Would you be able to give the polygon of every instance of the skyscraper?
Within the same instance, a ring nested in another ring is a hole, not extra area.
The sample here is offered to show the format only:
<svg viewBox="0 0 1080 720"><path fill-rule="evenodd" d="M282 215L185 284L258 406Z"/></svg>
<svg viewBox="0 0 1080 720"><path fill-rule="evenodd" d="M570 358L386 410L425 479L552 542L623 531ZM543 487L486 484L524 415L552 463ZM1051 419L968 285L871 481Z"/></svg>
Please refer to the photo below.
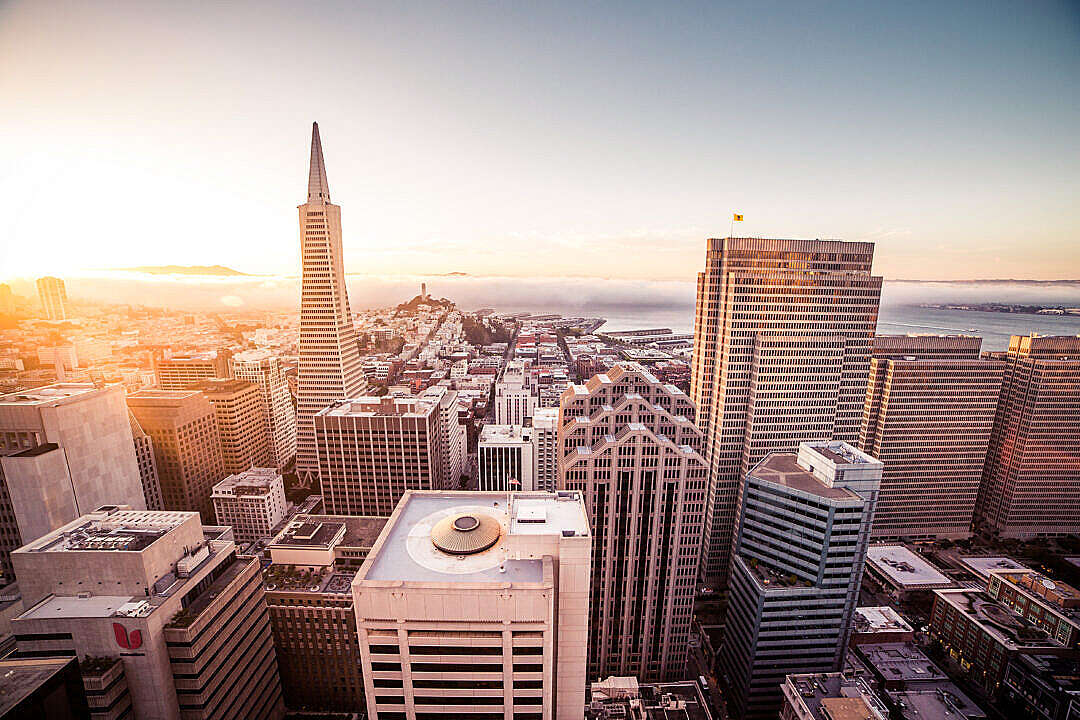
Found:
<svg viewBox="0 0 1080 720"><path fill-rule="evenodd" d="M435 490L448 488L448 476L443 449L442 417L438 404L410 398L395 398L384 396L338 402L314 415L319 477L325 506L329 514L389 516L405 491L410 489Z"/></svg>
<svg viewBox="0 0 1080 720"><path fill-rule="evenodd" d="M90 384L60 383L0 396L0 570L11 579L10 552L23 545L103 504L122 502L138 508L146 507L122 385L113 385L100 388Z"/></svg>
<svg viewBox="0 0 1080 720"><path fill-rule="evenodd" d="M1012 336L1005 358L1006 368L980 491L976 520L984 530L1006 537L1029 537L1080 533L1080 454L1076 450L1080 445L1080 336Z"/></svg>
<svg viewBox="0 0 1080 720"><path fill-rule="evenodd" d="M266 424L266 412L262 402L262 394L255 385L244 380L230 379L211 379L194 383L189 389L200 391L212 405L216 420L225 474L239 474L253 467L266 468L271 464L271 454Z"/></svg>
<svg viewBox="0 0 1080 720"><path fill-rule="evenodd" d="M154 451L153 442L149 436L142 428L135 416L128 409L128 416L133 438L136 457L143 489L143 493L146 503L146 510L164 510L164 504Z"/></svg>
<svg viewBox="0 0 1080 720"><path fill-rule="evenodd" d="M704 579L714 586L724 585L729 568L736 503L742 477L769 452L793 452L806 438L831 438L855 444L858 438L880 296L881 278L871 275L874 243L827 240L796 240L749 238L709 239L704 272L698 274L691 398L697 409L697 424L705 434L705 455L710 464L711 484L707 521L709 541L703 569Z"/></svg>
<svg viewBox="0 0 1080 720"><path fill-rule="evenodd" d="M1003 362L979 359L981 338L961 336L876 336L859 443L859 448L885 464L872 534L878 538L962 538L970 535L971 524L1004 371Z"/></svg>
<svg viewBox="0 0 1080 720"><path fill-rule="evenodd" d="M214 411L210 403L200 392L192 390L164 390L148 389L129 395L127 399L128 406L139 424L152 440L165 510L174 511L198 511L207 524L215 521L211 498L213 485L225 477L225 473Z"/></svg>
<svg viewBox="0 0 1080 720"><path fill-rule="evenodd" d="M638 363L625 363L566 390L561 398L558 431L560 489L581 491L593 523L589 664L589 676L630 675L646 680L682 679L687 667L692 610L702 546L708 467L699 451L703 436L692 420L694 409L686 394L671 385L662 384Z"/></svg>
<svg viewBox="0 0 1080 720"><path fill-rule="evenodd" d="M477 450L478 488L483 491L536 490L534 479L535 464L534 455L535 448L532 436L532 429L517 425L488 424L483 426L479 436Z"/></svg>
<svg viewBox="0 0 1080 720"><path fill-rule="evenodd" d="M36 284L40 300L46 319L56 321L65 320L68 316L68 303L65 284L62 279L49 276L37 279Z"/></svg>
<svg viewBox="0 0 1080 720"><path fill-rule="evenodd" d="M357 339L348 298L343 265L340 207L331 203L318 125L313 122L307 203L298 206L301 237L302 277L298 377L297 416L298 431L296 469L301 479L310 483L318 477L318 462L315 444L314 415L336 401L362 396L367 384L360 363Z"/></svg>
<svg viewBox="0 0 1080 720"><path fill-rule="evenodd" d="M738 718L776 718L782 703L781 685L790 674L837 672L842 667L852 628L882 468L882 463L842 442L801 443L798 453L771 453L749 472L740 500L722 664L731 681L730 707Z"/></svg>
<svg viewBox="0 0 1080 720"><path fill-rule="evenodd" d="M581 720L585 704L586 658L591 541L588 517L580 493L408 492L398 504L352 582L368 715L372 720L507 717L552 720Z"/></svg>
<svg viewBox="0 0 1080 720"><path fill-rule="evenodd" d="M272 463L279 471L283 471L295 459L297 438L296 416L285 375L279 357L267 350L252 350L234 355L229 359L233 377L253 383L259 388L267 421L267 429L272 456Z"/></svg>

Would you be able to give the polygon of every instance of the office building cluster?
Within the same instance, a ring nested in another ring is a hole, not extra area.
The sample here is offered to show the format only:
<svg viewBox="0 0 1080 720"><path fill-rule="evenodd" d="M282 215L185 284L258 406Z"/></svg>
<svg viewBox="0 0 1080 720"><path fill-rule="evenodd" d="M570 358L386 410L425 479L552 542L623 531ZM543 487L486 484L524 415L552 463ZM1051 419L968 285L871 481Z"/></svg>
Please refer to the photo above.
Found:
<svg viewBox="0 0 1080 720"><path fill-rule="evenodd" d="M1080 541L1071 559L1054 555L1080 527L1080 337L1014 336L1005 352L985 352L975 335L876 335L883 278L873 274L873 243L728 237L708 240L691 335L660 327L603 332L604 318L462 310L427 290L393 308L351 310L342 247L341 207L332 203L318 125L314 125L306 200L298 209L301 265L299 318L229 312L214 317L130 309L123 323L68 299L62 279L42 277L37 284L42 316L2 335L17 349L0 348L0 489L0 690L20 683L0 717L30 709L47 695L82 718L281 718L286 714L361 713L373 720L647 718L956 718L978 720L987 702L1057 720L1079 713ZM1044 545L1031 567L994 548L1019 548L1034 538ZM16 308L9 288L0 306Z"/></svg>

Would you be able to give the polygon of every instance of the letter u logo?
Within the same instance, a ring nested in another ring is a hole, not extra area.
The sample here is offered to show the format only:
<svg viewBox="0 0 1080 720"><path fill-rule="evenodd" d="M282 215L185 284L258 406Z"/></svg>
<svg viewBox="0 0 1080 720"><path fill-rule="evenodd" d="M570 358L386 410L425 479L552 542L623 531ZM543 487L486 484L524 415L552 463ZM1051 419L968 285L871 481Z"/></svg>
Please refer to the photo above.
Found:
<svg viewBox="0 0 1080 720"><path fill-rule="evenodd" d="M134 630L129 634L125 627L118 623L113 623L113 628L116 641L119 646L126 649L138 649L141 645L141 630Z"/></svg>

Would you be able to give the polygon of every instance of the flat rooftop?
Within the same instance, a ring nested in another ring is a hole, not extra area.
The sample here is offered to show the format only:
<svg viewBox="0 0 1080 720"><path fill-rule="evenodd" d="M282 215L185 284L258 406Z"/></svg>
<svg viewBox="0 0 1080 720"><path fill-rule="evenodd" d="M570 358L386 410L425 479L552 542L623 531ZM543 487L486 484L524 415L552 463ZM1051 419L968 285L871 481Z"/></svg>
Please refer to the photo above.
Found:
<svg viewBox="0 0 1080 720"><path fill-rule="evenodd" d="M240 473L229 476L213 486L213 494L230 492L234 495L264 495L270 492L275 479L280 479L281 475L273 468L251 468Z"/></svg>
<svg viewBox="0 0 1080 720"><path fill-rule="evenodd" d="M857 651L867 665L876 668L883 677L890 681L925 682L936 681L948 681L948 677L923 653L913 643L896 643L864 644L857 646Z"/></svg>
<svg viewBox="0 0 1080 720"><path fill-rule="evenodd" d="M62 672L67 665L75 661L71 656L61 658L26 658L22 659L8 658L0 660L0 716L5 716L17 705L29 696L56 674Z"/></svg>
<svg viewBox="0 0 1080 720"><path fill-rule="evenodd" d="M883 703L863 680L846 677L840 673L810 674L789 675L786 680L793 685L812 717L842 718L844 720L867 720L875 717L869 710L876 711L881 718L888 718L889 714Z"/></svg>
<svg viewBox="0 0 1080 720"><path fill-rule="evenodd" d="M907 589L930 589L953 586L953 582L939 570L926 560L903 545L871 545L867 550L866 560L879 572L884 575L897 587Z"/></svg>
<svg viewBox="0 0 1080 720"><path fill-rule="evenodd" d="M57 383L9 394L0 395L0 405L35 405L52 403L65 400L94 392L98 389L91 383Z"/></svg>
<svg viewBox="0 0 1080 720"><path fill-rule="evenodd" d="M510 425L488 424L482 427L479 438L479 442L500 443L519 442L527 442L529 438L525 431L524 426L518 425Z"/></svg>
<svg viewBox="0 0 1080 720"><path fill-rule="evenodd" d="M589 526L583 502L577 493L531 493L410 491L406 493L379 538L378 545L367 558L358 580L421 582L502 583L542 583L542 561L538 559L511 559L506 541L510 535L589 535ZM497 540L486 549L468 554L450 554L436 548L432 540L432 531L439 522L459 515L468 515L497 522L499 529ZM507 510L507 498L511 498L513 518Z"/></svg>
<svg viewBox="0 0 1080 720"><path fill-rule="evenodd" d="M804 443L815 452L838 465L876 464L878 461L870 456L842 442L837 441L817 443L813 442Z"/></svg>
<svg viewBox="0 0 1080 720"><path fill-rule="evenodd" d="M861 504L863 500L857 493L845 487L830 487L822 482L809 471L798 464L796 455L792 453L774 453L767 456L748 473L757 479L769 482L823 498L834 500L850 500Z"/></svg>
<svg viewBox="0 0 1080 720"><path fill-rule="evenodd" d="M269 545L287 545L316 548L328 548L344 527L344 532L338 545L346 547L372 548L388 519L384 517L297 514Z"/></svg>
<svg viewBox="0 0 1080 720"><path fill-rule="evenodd" d="M138 552L194 517L199 517L195 512L130 510L116 510L108 514L87 515L24 546L19 552L118 551Z"/></svg>
<svg viewBox="0 0 1080 720"><path fill-rule="evenodd" d="M221 394L224 395L233 394L254 387L253 384L245 380L226 378L212 378L198 381L189 386L191 389L198 390L209 396Z"/></svg>
<svg viewBox="0 0 1080 720"><path fill-rule="evenodd" d="M913 632L913 628L892 608L888 606L868 606L855 608L854 623L855 632L860 633L895 632Z"/></svg>
<svg viewBox="0 0 1080 720"><path fill-rule="evenodd" d="M141 401L159 401L163 400L180 401L191 397L200 395L199 391L195 390L169 390L152 388L148 388L129 394L127 397L129 404L133 401L137 404Z"/></svg>
<svg viewBox="0 0 1080 720"><path fill-rule="evenodd" d="M1049 634L1006 606L999 604L983 591L965 589L947 590L934 591L940 600L946 602L1000 643L1011 649L1021 648L1050 649L1057 650L1063 648L1062 644L1049 636Z"/></svg>
<svg viewBox="0 0 1080 720"><path fill-rule="evenodd" d="M365 397L344 400L320 411L316 415L340 417L341 416L359 416L374 417L381 416L426 417L437 409L437 405L428 402L422 403L415 398L395 398L388 396L380 397Z"/></svg>
<svg viewBox="0 0 1080 720"><path fill-rule="evenodd" d="M989 571L994 570L1032 570L1007 556L963 556L958 558L960 563L971 571L985 582L989 581Z"/></svg>

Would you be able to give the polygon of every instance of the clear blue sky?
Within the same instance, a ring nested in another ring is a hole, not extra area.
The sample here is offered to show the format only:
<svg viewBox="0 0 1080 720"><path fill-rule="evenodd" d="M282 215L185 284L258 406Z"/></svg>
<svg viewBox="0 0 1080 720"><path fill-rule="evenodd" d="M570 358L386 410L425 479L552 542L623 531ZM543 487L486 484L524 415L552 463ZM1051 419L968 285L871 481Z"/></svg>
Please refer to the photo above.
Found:
<svg viewBox="0 0 1080 720"><path fill-rule="evenodd" d="M745 214L741 234L877 240L876 271L893 278L1021 277L1042 279L1080 276L1080 4L1067 2L741 3L254 3L0 2L0 277L144 264L223 264L253 272L293 272L298 264L296 205L304 201L310 121L320 121L332 196L343 208L347 268L354 272L451 272L690 279L702 266L705 237L728 234L732 211Z"/></svg>

